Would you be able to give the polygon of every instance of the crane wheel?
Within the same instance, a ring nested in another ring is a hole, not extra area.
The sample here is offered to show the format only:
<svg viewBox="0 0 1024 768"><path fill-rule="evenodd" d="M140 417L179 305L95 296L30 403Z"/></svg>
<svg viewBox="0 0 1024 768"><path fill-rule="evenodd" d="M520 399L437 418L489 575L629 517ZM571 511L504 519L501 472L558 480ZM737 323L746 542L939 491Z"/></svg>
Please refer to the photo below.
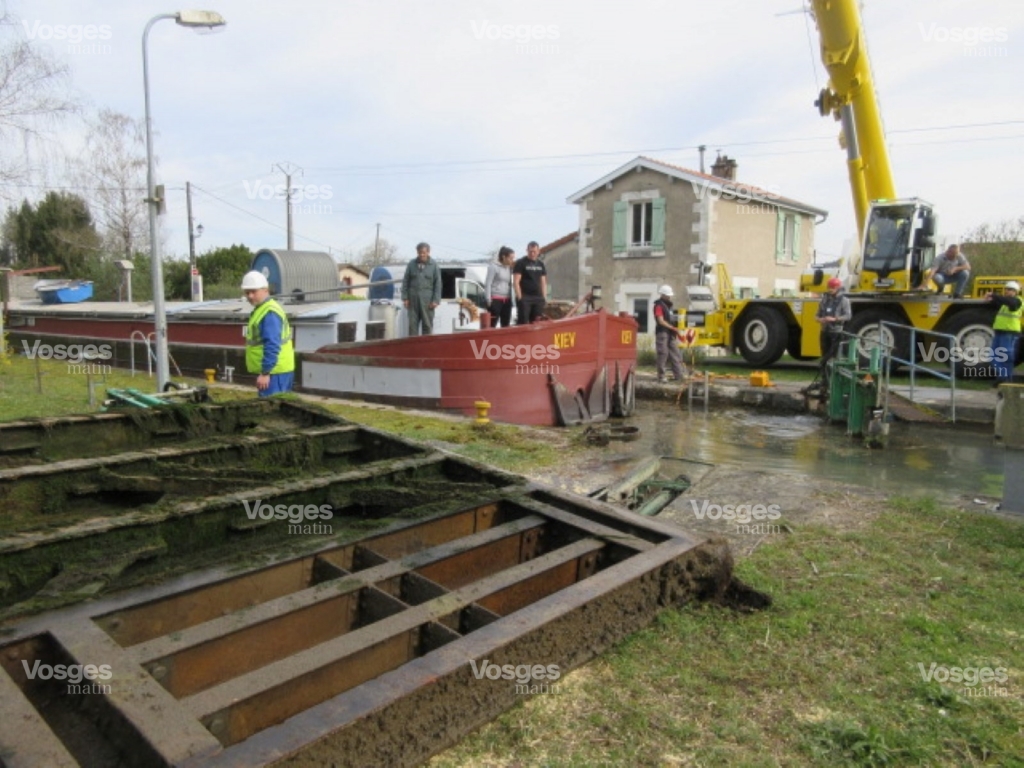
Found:
<svg viewBox="0 0 1024 768"><path fill-rule="evenodd" d="M881 321L906 325L906 320L894 311L882 309L868 309L854 315L845 328L847 332L857 336L858 354L861 366L866 366L869 362L871 349L881 344L885 350L891 350L892 357L908 360L910 352L908 331L878 326ZM901 366L892 360L888 366L891 373Z"/></svg>
<svg viewBox="0 0 1024 768"><path fill-rule="evenodd" d="M785 351L789 337L788 325L780 312L765 306L757 306L750 309L741 321L736 339L736 343L744 360L753 365L768 366L777 361Z"/></svg>
<svg viewBox="0 0 1024 768"><path fill-rule="evenodd" d="M958 312L941 323L938 330L956 337L956 345L964 355L964 359L956 363L957 376L965 378L980 378L981 369L990 369L992 364L987 352L991 348L994 332L992 328L995 312L988 309L972 308ZM946 340L938 340L935 347L945 347Z"/></svg>

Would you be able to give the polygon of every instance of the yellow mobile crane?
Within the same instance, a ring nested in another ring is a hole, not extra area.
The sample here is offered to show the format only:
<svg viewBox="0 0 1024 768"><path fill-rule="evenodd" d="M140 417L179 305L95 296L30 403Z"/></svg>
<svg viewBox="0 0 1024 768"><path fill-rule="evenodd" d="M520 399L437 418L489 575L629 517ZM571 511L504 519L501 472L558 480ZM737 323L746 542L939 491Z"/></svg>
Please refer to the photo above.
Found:
<svg viewBox="0 0 1024 768"><path fill-rule="evenodd" d="M859 254L849 264L847 285L854 316L845 329L860 336L862 349L880 337L900 358L909 359L909 334L890 331L879 324L881 320L955 335L961 349L989 347L995 310L984 301L951 298L917 290L935 256L936 216L930 203L917 198L897 199L871 73L857 0L810 0L819 32L822 60L831 80L815 102L822 116L832 116L842 124L841 142L845 149L861 245ZM815 319L820 298L793 298L732 299L727 289L728 277L720 270L718 308L706 313L695 344L735 347L749 363L760 366L772 365L786 351L799 360L820 357L819 326ZM838 271L812 267L801 279L801 292L824 292L827 280ZM975 285L999 286L1009 278L975 279Z"/></svg>

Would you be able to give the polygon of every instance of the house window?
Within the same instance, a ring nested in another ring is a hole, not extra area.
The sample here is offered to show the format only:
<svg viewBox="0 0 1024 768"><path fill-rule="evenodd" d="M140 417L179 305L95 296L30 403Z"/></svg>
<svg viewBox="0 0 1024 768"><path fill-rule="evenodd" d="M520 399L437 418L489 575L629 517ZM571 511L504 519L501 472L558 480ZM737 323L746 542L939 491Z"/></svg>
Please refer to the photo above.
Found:
<svg viewBox="0 0 1024 768"><path fill-rule="evenodd" d="M734 297L741 299L759 298L760 294L758 277L735 276L732 281Z"/></svg>
<svg viewBox="0 0 1024 768"><path fill-rule="evenodd" d="M798 261L800 257L800 219L796 213L784 213L780 209L777 213L776 249L776 262L790 263Z"/></svg>
<svg viewBox="0 0 1024 768"><path fill-rule="evenodd" d="M634 247L639 246L647 246L651 244L653 219L653 201L633 203L631 209L631 217L632 221L630 245Z"/></svg>
<svg viewBox="0 0 1024 768"><path fill-rule="evenodd" d="M613 254L625 257L664 256L665 246L666 211L666 200L662 198L652 198L633 202L617 201L613 204L612 248Z"/></svg>

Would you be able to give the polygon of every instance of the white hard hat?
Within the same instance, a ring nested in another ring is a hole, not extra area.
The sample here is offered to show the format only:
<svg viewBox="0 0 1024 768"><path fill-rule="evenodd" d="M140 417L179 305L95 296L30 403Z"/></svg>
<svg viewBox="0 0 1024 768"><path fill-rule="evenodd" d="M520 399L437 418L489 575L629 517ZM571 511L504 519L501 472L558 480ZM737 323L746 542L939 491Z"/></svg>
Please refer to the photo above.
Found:
<svg viewBox="0 0 1024 768"><path fill-rule="evenodd" d="M664 284L659 289L659 294L670 298L674 297L674 292L671 286Z"/></svg>
<svg viewBox="0 0 1024 768"><path fill-rule="evenodd" d="M1012 280L1005 283L1004 289L1011 289L1020 292L1020 286L1018 282Z"/></svg>
<svg viewBox="0 0 1024 768"><path fill-rule="evenodd" d="M265 289L269 287L267 279L261 272L255 271L250 271L244 275L241 286L242 290L248 290Z"/></svg>

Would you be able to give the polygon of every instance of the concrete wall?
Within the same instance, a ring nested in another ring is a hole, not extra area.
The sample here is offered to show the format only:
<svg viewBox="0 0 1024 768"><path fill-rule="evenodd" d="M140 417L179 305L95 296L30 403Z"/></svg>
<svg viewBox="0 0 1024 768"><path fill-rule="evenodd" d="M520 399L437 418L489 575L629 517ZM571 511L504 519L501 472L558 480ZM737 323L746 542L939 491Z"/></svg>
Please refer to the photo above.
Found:
<svg viewBox="0 0 1024 768"><path fill-rule="evenodd" d="M541 256L543 260L547 271L549 292L548 298L552 300L560 300L577 301L583 294L579 292L580 284L579 244L577 238L554 248Z"/></svg>
<svg viewBox="0 0 1024 768"><path fill-rule="evenodd" d="M786 215L795 215L800 225L799 248L795 260L786 255L776 260L777 208L771 204L752 201L746 203L722 199L715 201L710 249L717 261L726 264L735 288L748 287L755 291L757 296L768 296L786 289L798 291L800 272L810 263L813 252L814 222L812 217L785 210Z"/></svg>

